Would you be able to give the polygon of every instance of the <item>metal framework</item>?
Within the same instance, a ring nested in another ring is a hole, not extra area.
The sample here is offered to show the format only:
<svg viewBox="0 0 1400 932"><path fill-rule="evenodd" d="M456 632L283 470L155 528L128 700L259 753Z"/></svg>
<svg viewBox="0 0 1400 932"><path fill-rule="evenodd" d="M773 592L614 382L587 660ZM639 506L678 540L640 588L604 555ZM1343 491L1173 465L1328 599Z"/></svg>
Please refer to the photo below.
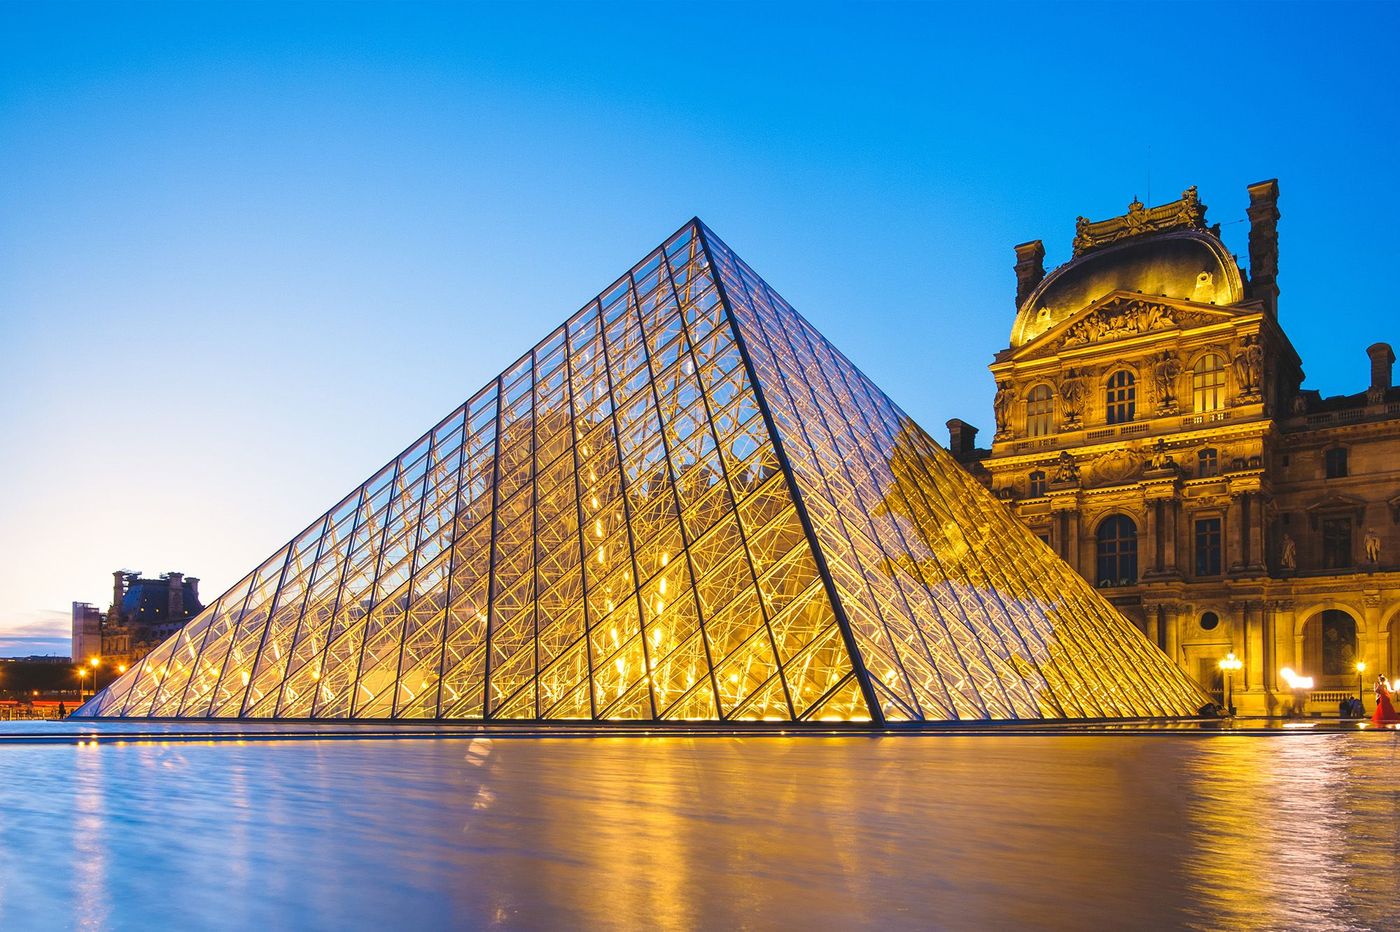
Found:
<svg viewBox="0 0 1400 932"><path fill-rule="evenodd" d="M695 219L75 714L96 717L334 720L865 722L1138 718L1191 715L1207 699L1125 620L1027 530L699 221Z"/></svg>

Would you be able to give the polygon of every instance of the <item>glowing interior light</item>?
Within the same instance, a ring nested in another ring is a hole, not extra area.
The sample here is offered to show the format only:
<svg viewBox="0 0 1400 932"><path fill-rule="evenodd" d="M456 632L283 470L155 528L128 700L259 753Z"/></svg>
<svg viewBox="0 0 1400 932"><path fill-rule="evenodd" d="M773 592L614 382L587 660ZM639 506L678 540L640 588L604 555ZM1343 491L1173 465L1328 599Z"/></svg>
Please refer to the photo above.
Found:
<svg viewBox="0 0 1400 932"><path fill-rule="evenodd" d="M605 549L604 545L599 545L596 557L597 563L601 564L605 562Z"/></svg>
<svg viewBox="0 0 1400 932"><path fill-rule="evenodd" d="M598 509L599 503L597 498L595 494L591 499L591 503L593 508Z"/></svg>
<svg viewBox="0 0 1400 932"><path fill-rule="evenodd" d="M731 684L737 684L739 681L739 675L736 673L731 673L728 679Z"/></svg>
<svg viewBox="0 0 1400 932"><path fill-rule="evenodd" d="M665 607L665 603L662 599L657 599L655 605L655 610L656 614L660 614L664 611Z"/></svg>
<svg viewBox="0 0 1400 932"><path fill-rule="evenodd" d="M606 601L606 608L607 612L612 612L615 607L614 601L609 597Z"/></svg>
<svg viewBox="0 0 1400 932"><path fill-rule="evenodd" d="M317 681L320 679L321 675L319 670L313 670L312 674L311 674L313 681Z"/></svg>
<svg viewBox="0 0 1400 932"><path fill-rule="evenodd" d="M665 576L661 576L659 583L659 590L660 594L665 595L667 588L667 580Z"/></svg>
<svg viewBox="0 0 1400 932"><path fill-rule="evenodd" d="M625 671L625 659L619 658L616 662L616 668L619 674L623 674Z"/></svg>
<svg viewBox="0 0 1400 932"><path fill-rule="evenodd" d="M664 632L662 628L655 628L653 631L652 640L654 646L659 646L663 640Z"/></svg>
<svg viewBox="0 0 1400 932"><path fill-rule="evenodd" d="M664 551L662 552L661 559L661 565L663 568L667 566L669 561L669 553Z"/></svg>
<svg viewBox="0 0 1400 932"><path fill-rule="evenodd" d="M241 680L243 685L246 686L250 683L250 676L249 672L245 670L246 671L241 671Z"/></svg>
<svg viewBox="0 0 1400 932"><path fill-rule="evenodd" d="M613 627L610 631L610 635L614 645L617 645L619 641L619 636L617 628Z"/></svg>
<svg viewBox="0 0 1400 932"><path fill-rule="evenodd" d="M603 535L603 527L601 519L595 519L595 536L601 538Z"/></svg>

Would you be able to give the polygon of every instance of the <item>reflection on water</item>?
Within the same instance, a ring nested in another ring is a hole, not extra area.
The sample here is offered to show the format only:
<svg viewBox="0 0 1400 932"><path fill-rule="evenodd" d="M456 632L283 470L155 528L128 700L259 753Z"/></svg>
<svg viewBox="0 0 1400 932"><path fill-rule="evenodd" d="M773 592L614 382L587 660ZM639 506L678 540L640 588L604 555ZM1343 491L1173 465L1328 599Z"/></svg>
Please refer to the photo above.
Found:
<svg viewBox="0 0 1400 932"><path fill-rule="evenodd" d="M285 928L508 926L546 927L994 927L1395 928L1400 921L1400 763L1392 735L1312 734L1277 737L1023 736L341 740L0 747L0 928Z"/></svg>

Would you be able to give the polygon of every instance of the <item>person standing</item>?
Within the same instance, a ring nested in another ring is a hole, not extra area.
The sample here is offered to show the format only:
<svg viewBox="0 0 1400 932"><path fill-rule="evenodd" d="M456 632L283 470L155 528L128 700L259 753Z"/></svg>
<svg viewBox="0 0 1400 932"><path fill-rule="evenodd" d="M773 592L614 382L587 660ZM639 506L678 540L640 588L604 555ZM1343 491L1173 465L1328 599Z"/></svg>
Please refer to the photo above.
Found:
<svg viewBox="0 0 1400 932"><path fill-rule="evenodd" d="M1390 685L1383 674L1377 677L1375 688L1376 705L1372 718L1373 724L1378 725L1400 722L1400 715L1397 715L1391 696Z"/></svg>

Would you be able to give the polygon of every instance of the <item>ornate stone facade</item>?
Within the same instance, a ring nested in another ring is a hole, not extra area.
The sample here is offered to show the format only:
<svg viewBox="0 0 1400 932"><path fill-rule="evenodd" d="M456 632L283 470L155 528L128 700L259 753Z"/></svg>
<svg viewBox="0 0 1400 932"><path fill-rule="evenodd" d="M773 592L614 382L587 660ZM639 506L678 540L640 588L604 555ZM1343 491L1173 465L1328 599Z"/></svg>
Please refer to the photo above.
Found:
<svg viewBox="0 0 1400 932"><path fill-rule="evenodd" d="M1277 318L1277 182L1250 185L1250 276L1226 250L1192 187L1178 201L1149 208L1135 201L1123 217L1077 223L1073 260L1046 274L1040 241L1017 246L1017 311L1010 342L990 366L997 384L997 432L990 451L974 448L975 428L950 421L953 452L1056 552L1096 585L1179 665L1209 689L1220 689L1219 659L1232 651L1245 662L1233 684L1235 704L1244 713L1282 713L1294 700L1278 673L1284 667L1315 678L1314 709L1331 708L1358 688L1357 661L1366 664L1364 695L1369 709L1375 673L1400 676L1400 391L1392 387L1393 352L1384 342L1370 346L1370 386L1357 394L1324 399L1304 388L1301 362Z"/></svg>

